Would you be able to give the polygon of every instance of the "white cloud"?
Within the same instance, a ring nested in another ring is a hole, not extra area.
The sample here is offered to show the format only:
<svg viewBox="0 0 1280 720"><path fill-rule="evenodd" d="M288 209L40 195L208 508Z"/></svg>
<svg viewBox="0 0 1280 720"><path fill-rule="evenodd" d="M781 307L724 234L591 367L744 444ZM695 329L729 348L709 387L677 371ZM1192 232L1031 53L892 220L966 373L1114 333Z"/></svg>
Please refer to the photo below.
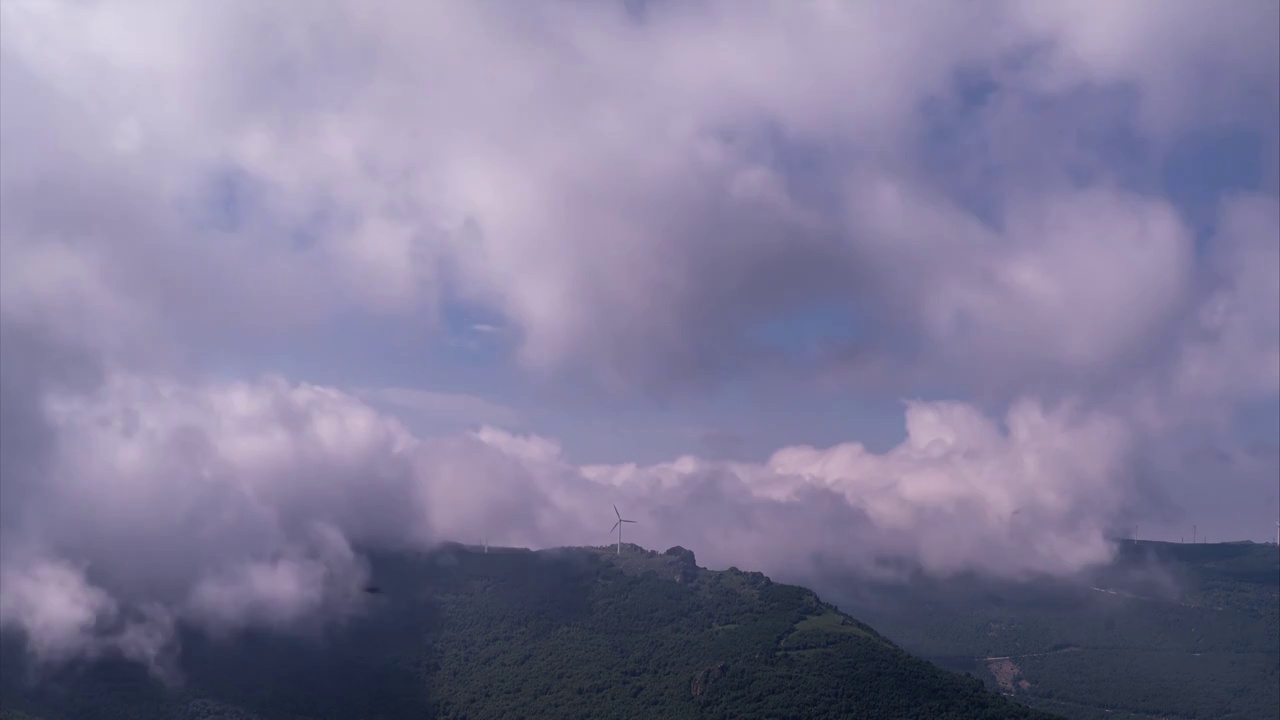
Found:
<svg viewBox="0 0 1280 720"><path fill-rule="evenodd" d="M1260 196L1238 196L1224 205L1211 259L1215 282L1199 307L1176 365L1175 390L1201 404L1208 400L1229 401L1272 396L1280 391L1280 204L1277 199Z"/></svg>
<svg viewBox="0 0 1280 720"><path fill-rule="evenodd" d="M5 476L5 523L0 529L0 562L5 572L32 582L5 583L2 593L8 620L25 627L37 624L59 639L41 652L51 653L96 628L92 617L114 619L117 607L145 608L156 602L177 616L217 626L251 623L282 624L307 616L309 610L329 609L361 574L347 543L420 543L431 537L409 453L417 442L395 421L334 390L269 380L256 384L189 385L147 377L114 374L93 394L59 392L46 396L42 414L55 437L33 478ZM78 593L57 618L31 617L31 589L73 587ZM72 584L66 562L92 572L93 585ZM58 572L39 570L51 561Z"/></svg>
<svg viewBox="0 0 1280 720"><path fill-rule="evenodd" d="M8 566L4 568L0 608L0 617L6 625L22 627L37 655L54 660L77 655L92 647L95 641L95 627L100 617L113 614L117 607L108 593L87 584L82 572L64 561L39 560L18 568Z"/></svg>
<svg viewBox="0 0 1280 720"><path fill-rule="evenodd" d="M1058 85L1073 83L1130 84L1138 88L1139 116L1145 130L1162 138L1184 131L1198 119L1238 121L1246 112L1275 102L1275 87L1280 78L1280 62L1276 56L1275 26L1280 25L1280 8L1265 0L1245 0L1226 12L1213 12L1195 0L1111 2L1092 0L1074 4L1010 3L1010 9L1026 27L1056 42L1042 82ZM1231 82L1219 82L1223 76L1233 76Z"/></svg>
<svg viewBox="0 0 1280 720"><path fill-rule="evenodd" d="M1013 408L1002 430L971 407L956 403L909 405L906 442L880 456L852 443L827 449L783 448L765 465L683 459L656 467L575 467L564 460L554 441L489 429L448 440L420 441L392 421L337 390L271 381L190 386L140 377L114 376L92 396L61 397L49 409L59 442L43 481L28 493L5 498L39 523L3 526L4 622L27 630L46 659L113 642L107 630L125 611L151 607L218 632L253 624L278 627L355 611L365 574L357 551L382 547L422 547L441 539L547 546L606 542L609 504L618 503L639 521L634 537L650 544L691 546L708 561L794 574L815 553L854 568L886 556L913 559L933 573L975 570L1016 575L1035 571L1068 572L1108 557L1107 524L1125 494L1124 473L1131 442L1119 420L1066 409L1048 412L1031 402Z"/></svg>
<svg viewBox="0 0 1280 720"><path fill-rule="evenodd" d="M1009 357L1023 376L1060 380L1064 370L1097 375L1128 356L1124 346L1161 330L1185 292L1185 233L1159 200L1071 187L1068 167L1107 166L1106 148L1078 146L1098 117L1035 109L1069 105L1083 88L1132 88L1142 101L1136 121L1181 129L1233 120L1269 128L1277 98L1270 3L1239 3L1226 13L1195 3L1078 4L1049 10L997 3L938 8L707 2L685 7L652 4L637 24L618 6L547 5L517 12L490 2L392 12L352 2L291 5L168 3L107 11L94 4L55 3L6 9L6 119L55 118L5 144L23 150L6 159L6 252L25 259L54 239L71 260L50 273L14 260L6 306L43 305L65 323L68 302L90 314L70 328L157 326L170 334L276 332L319 322L346 305L380 313L435 312L444 295L485 305L517 330L519 358L534 369L577 369L617 386L707 379L750 361L752 324L830 296L854 302L865 314L932 328L936 351L952 349L956 312L972 317L978 330L959 344L980 355L1025 340L1028 348ZM932 100L957 101L956 72L989 68L997 84L987 148L951 170L960 178L994 153L1005 162L979 180L1013 191L1000 199L1003 227L991 232L953 203L951 178L932 179L919 165ZM253 183L255 209L234 233L197 232L179 209L207 202L208 179L230 167ZM794 146L823 148L826 184L860 186L859 178L887 176L906 193L863 188L832 209L790 171L779 137ZM1204 103L1184 82L1203 75L1229 103ZM1080 290L1080 275L1114 267L1097 295ZM1066 215L1073 221L1042 238L1041 227ZM1069 324L1046 343L1042 329L1053 322ZM122 154L115 139L124 132L138 149ZM1002 138L1017 136L1017 153L1003 154ZM1056 169L1036 182L1032 161Z"/></svg>

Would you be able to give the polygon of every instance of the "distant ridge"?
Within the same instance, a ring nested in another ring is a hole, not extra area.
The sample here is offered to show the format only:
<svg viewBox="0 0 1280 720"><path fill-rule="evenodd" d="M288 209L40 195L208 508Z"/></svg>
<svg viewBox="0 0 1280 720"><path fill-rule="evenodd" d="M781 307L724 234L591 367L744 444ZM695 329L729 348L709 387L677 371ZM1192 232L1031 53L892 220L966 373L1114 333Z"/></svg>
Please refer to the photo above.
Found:
<svg viewBox="0 0 1280 720"><path fill-rule="evenodd" d="M1275 545L1251 542L1187 543L1141 540L1121 543L1112 562L1072 578L1044 577L1007 581L970 575L941 579L918 575L903 583L856 582L844 588L825 588L826 594L907 649L955 671L968 672L1023 702L1076 720L1146 720L1150 718L1236 718L1240 720L1274 720L1280 712L1280 563Z"/></svg>

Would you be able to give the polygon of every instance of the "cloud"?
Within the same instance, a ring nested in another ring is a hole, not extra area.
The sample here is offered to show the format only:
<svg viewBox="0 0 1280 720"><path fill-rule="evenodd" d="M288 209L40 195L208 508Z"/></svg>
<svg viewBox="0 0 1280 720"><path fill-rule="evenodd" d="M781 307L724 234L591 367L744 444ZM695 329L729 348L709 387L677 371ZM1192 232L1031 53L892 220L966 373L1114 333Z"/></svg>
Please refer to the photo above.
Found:
<svg viewBox="0 0 1280 720"><path fill-rule="evenodd" d="M1273 396L1280 391L1280 271L1280 202L1275 197L1240 196L1224 204L1210 260L1213 279L1187 331L1188 335L1177 357L1174 386L1180 394L1199 403L1211 398L1223 401Z"/></svg>
<svg viewBox="0 0 1280 720"><path fill-rule="evenodd" d="M323 323L343 306L375 313L432 313L451 299L483 305L514 328L519 360L540 372L582 372L617 388L683 386L746 371L770 355L751 338L757 324L832 299L855 307L877 352L893 353L895 327L909 323L930 343L917 354L949 350L964 316L978 323L959 345L971 355L1004 354L1010 338L1057 321L1074 324L1047 344L1032 336L1002 364L1038 381L1105 374L1134 353L1124 345L1161 332L1185 292L1186 237L1173 213L1157 199L1112 191L1115 147L1089 142L1091 129L1193 128L1229 120L1264 129L1274 125L1277 81L1268 2L1239 4L1226 14L1186 2L1152 20L1153 4L1083 5L1049 11L996 3L942 10L710 2L646 7L639 23L618 4L588 9L558 3L517 13L492 3L391 13L348 2L290 6L170 4L122 11L71 3L6 9L6 147L22 149L6 160L8 267L45 268L6 279L11 307L51 306L69 333L134 327L176 335L267 334ZM941 116L960 129L976 114L975 146L936 177L926 156ZM235 231L192 227L193 209L226 202L208 191L219 183L252 188L252 207L234 209ZM994 229L956 201L973 178L999 190ZM1116 268L1101 294L1072 297L1082 266ZM995 88L983 101L969 98L958 75L984 70ZM1211 113L1184 80L1206 76L1223 100ZM1110 88L1137 94L1139 109L1106 100ZM1071 312L1072 302L1096 302L1123 313ZM1066 215L1073 223L1039 239L1042 225ZM1072 188L1085 167L1092 191ZM1133 265L1150 249L1161 261ZM52 210L64 197L76 211ZM1024 318L1005 312L1025 302ZM1098 106L1095 115L1063 111Z"/></svg>
<svg viewBox="0 0 1280 720"><path fill-rule="evenodd" d="M693 547L705 561L801 574L825 561L868 572L886 557L945 572L1070 572L1108 557L1107 536L1150 498L1152 471L1169 468L1167 447L1187 433L1225 444L1240 406L1273 401L1280 390L1280 224L1275 185L1280 107L1275 3L1131 3L807 4L712 0L694 3L459 3L428 9L360 3L12 3L0 5L0 442L0 621L24 630L47 660L113 649L161 666L176 622L225 633L247 626L291 627L358 611L365 548L426 546L444 537L538 546L603 542L608 504L625 505L641 542ZM907 403L904 442L879 455L852 441L828 448L784 447L760 465L687 457L657 465L574 466L553 439L495 429L522 419L496 401L357 379L352 394L297 378L227 379L212 364L269 370L274 349L327 333L352 343L361 323L434 327L442 345L456 308L477 309L474 337L498 334L531 383L552 376L627 401L746 388L759 379L807 385L815 375L882 393L952 398ZM1261 186L1223 198L1209 237L1200 237L1158 180L1167 158L1188 137L1225 128L1251 134L1265 150ZM761 327L836 307L850 331L814 351L761 340ZM470 434L425 439L368 403L481 427Z"/></svg>
<svg viewBox="0 0 1280 720"><path fill-rule="evenodd" d="M154 641L174 619L221 633L248 626L283 628L357 611L365 572L359 552L380 548L426 547L444 538L535 546L604 543L609 505L616 502L640 522L634 535L649 544L694 546L710 563L747 565L785 574L818 555L855 569L887 556L914 560L933 573L975 569L1004 574L1071 571L1108 557L1108 514L1124 493L1122 478L1129 441L1115 420L1024 404L1009 413L1007 433L969 406L952 403L914 403L907 408L908 440L881 456L852 443L827 449L784 448L762 465L685 458L665 465L576 467L565 460L554 441L487 428L451 439L413 438L394 420L335 390L279 381L185 385L149 377L111 376L92 395L51 396L46 408L59 445L39 486L5 498L34 523L4 525L0 618L33 637L33 650L49 661L115 646L146 631L153 642L133 649L155 664L166 643Z"/></svg>
<svg viewBox="0 0 1280 720"><path fill-rule="evenodd" d="M348 542L395 546L430 538L408 450L415 441L397 422L334 390L267 380L257 384L189 385L154 378L111 374L91 391L55 391L45 395L36 416L55 438L34 476L4 475L5 524L0 528L0 566L8 579L0 590L1 616L36 637L35 650L55 659L89 639L111 648L139 638L135 616L176 617L221 631L254 624L288 626L318 612L345 608L362 569ZM156 662L164 644L132 648ZM64 603L45 601L58 594L69 594Z"/></svg>
<svg viewBox="0 0 1280 720"><path fill-rule="evenodd" d="M63 562L45 560L33 563L15 571L9 568L4 577L4 603L0 607L0 617L5 623L23 628L35 653L43 658L58 659L77 655L92 647L95 641L94 630L100 617L116 612L115 602L106 593L87 584L81 571Z"/></svg>
<svg viewBox="0 0 1280 720"><path fill-rule="evenodd" d="M924 197L896 183L874 180L856 192L857 224L877 241L866 252L889 271L879 282L903 284L890 290L908 303L903 321L915 324L929 354L928 369L944 368L953 377L969 379L975 386L1009 390L1050 386L1078 391L1132 366L1151 346L1160 344L1185 312L1191 291L1193 256L1192 238L1168 203L1113 191L1068 192L1010 208L998 231L987 228L942 197Z"/></svg>

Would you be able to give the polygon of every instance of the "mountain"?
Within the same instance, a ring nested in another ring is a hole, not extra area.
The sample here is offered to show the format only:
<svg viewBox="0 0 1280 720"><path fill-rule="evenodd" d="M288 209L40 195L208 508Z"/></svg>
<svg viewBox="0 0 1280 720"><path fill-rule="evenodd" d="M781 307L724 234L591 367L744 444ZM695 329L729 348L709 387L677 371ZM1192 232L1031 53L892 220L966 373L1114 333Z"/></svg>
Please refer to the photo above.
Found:
<svg viewBox="0 0 1280 720"><path fill-rule="evenodd" d="M349 718L854 718L1048 718L986 689L978 679L953 674L912 656L803 588L773 582L759 573L699 569L691 552L677 547L660 554L627 544L619 557L608 547L536 551L448 546L427 554L374 555L365 611L321 636L250 633L218 641L187 630L181 635L181 684L168 690L137 664L112 659L43 673L24 667L22 643L11 637L4 641L1 703L12 718L99 720L131 719L234 720Z"/></svg>
<svg viewBox="0 0 1280 720"><path fill-rule="evenodd" d="M1199 544L1124 541L1113 563L1071 579L1042 578L1009 583L969 575L940 581L920 575L907 582L855 583L843 588L823 587L823 594L876 627L907 650L956 671L970 673L1021 702L1079 720L1136 718L1274 720L1280 716L1280 554L1276 546L1247 543Z"/></svg>

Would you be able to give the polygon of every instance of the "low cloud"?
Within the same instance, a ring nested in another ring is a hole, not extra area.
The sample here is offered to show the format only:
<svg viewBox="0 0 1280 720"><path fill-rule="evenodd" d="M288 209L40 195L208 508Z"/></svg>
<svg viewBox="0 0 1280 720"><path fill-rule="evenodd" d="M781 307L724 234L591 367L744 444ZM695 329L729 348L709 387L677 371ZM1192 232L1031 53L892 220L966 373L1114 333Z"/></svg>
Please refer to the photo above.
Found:
<svg viewBox="0 0 1280 720"><path fill-rule="evenodd" d="M631 539L652 546L685 545L713 566L739 565L792 576L817 559L853 570L868 570L885 558L908 560L937 575L973 570L1015 577L1034 572L1071 572L1109 557L1108 523L1126 496L1125 473L1132 442L1122 421L1066 407L1050 411L1031 401L1016 405L1001 425L962 403L910 403L906 411L907 440L882 455L854 443L827 448L784 447L763 465L688 458L653 466L574 466L551 440L488 428L452 438L421 440L356 398L331 389L270 379L252 383L183 384L151 377L112 375L91 394L51 394L44 410L58 441L39 483L4 498L21 515L40 522L5 524L1 557L6 581L0 589L3 622L26 632L39 656L51 660L123 645L147 629L152 642L130 648L155 663L167 622L180 620L220 633L251 626L285 628L358 611L359 589L366 578L360 552L380 548L424 548L444 539L543 547L608 543L609 505L616 503L638 522Z"/></svg>

